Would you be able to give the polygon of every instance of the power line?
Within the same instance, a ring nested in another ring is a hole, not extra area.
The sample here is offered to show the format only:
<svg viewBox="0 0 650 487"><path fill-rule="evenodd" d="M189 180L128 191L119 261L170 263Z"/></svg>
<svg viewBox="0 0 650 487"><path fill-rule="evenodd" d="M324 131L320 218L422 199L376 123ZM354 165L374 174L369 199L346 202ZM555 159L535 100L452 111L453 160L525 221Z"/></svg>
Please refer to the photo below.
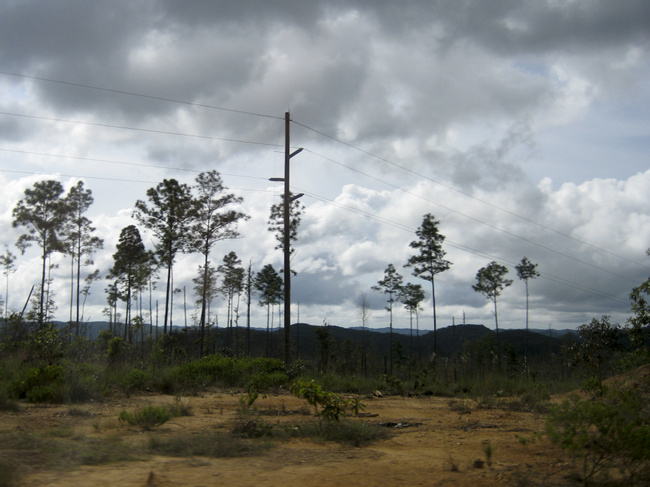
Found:
<svg viewBox="0 0 650 487"><path fill-rule="evenodd" d="M10 116L58 122L77 124L100 127L143 132L167 135L171 135L211 140L215 140L265 146L274 147L278 147L274 144L230 138L225 138L213 136L201 135L151 129L132 127L94 122L80 121L49 117L23 114L7 112L0 112L0 115Z"/></svg>
<svg viewBox="0 0 650 487"><path fill-rule="evenodd" d="M283 120L283 117L276 116L247 111L228 108L180 100L158 96L151 95L101 87L85 84L65 81L10 72L0 71L0 74L34 80L44 82L78 87L117 94L146 98L158 101L162 101L179 104L217 110L247 115L274 119Z"/></svg>
<svg viewBox="0 0 650 487"><path fill-rule="evenodd" d="M458 189L450 185L443 183L423 174L417 172L352 144L296 121L292 120L295 124L324 137L337 142L368 156L388 164L420 178L422 178L469 198L510 215L577 242L631 263L640 266L647 267L646 265L632 260L603 248L577 238L548 226L482 199L476 197L468 193Z"/></svg>
<svg viewBox="0 0 650 487"><path fill-rule="evenodd" d="M582 240L487 201L476 197L468 193L424 175L359 147L294 120L290 120L295 124L329 139L418 177L422 178L458 193L466 197L557 234L636 265L647 266L603 248ZM154 100L224 111L252 116L283 120L283 117L192 102L164 97L126 91L73 82L4 71L0 71L2 75L24 78L42 82L65 85L129 96L141 97ZM70 123L77 123L95 126L133 130L154 133L182 136L251 144L274 146L278 145L265 143L226 138L187 134L148 129L137 128L105 124L33 116L0 112L0 114L33 118ZM571 258L564 253L559 254Z"/></svg>
<svg viewBox="0 0 650 487"><path fill-rule="evenodd" d="M128 162L105 159L93 158L77 156L29 151L13 149L0 148L0 151L20 154L67 159L111 164L150 168L170 170L182 172L199 173L204 171L194 169L148 164ZM268 180L268 178L253 176L247 176L229 173L220 172L221 175L226 176L263 180ZM2 170L0 169L3 172L22 172L24 171ZM98 180L103 178L94 178Z"/></svg>
<svg viewBox="0 0 650 487"><path fill-rule="evenodd" d="M636 284L636 281L630 278L585 261L519 235L513 233L477 218L471 216L422 196L402 188L396 185L346 165L340 162L307 149L304 150L316 156L343 167L395 189L411 196L415 197L453 213L457 214L471 220L512 237L516 238L525 242L574 261Z"/></svg>
<svg viewBox="0 0 650 487"><path fill-rule="evenodd" d="M385 219L359 209L342 204L328 198L322 197L303 189L295 188L307 196L320 201L357 214L378 222L413 234L416 230L400 223ZM623 304L629 303L617 297L575 282L544 272L540 272L540 277L580 291L586 292L595 296L608 299ZM458 250L489 259L498 261L506 264L513 268L518 264L507 260L473 248L445 239L445 244Z"/></svg>
<svg viewBox="0 0 650 487"><path fill-rule="evenodd" d="M353 171L410 195L421 199L449 211L457 214L505 234L521 240L582 264L610 274L616 277L635 283L633 279L616 273L556 250L524 237L520 236L491 224L426 198L358 170L332 159L307 149L307 152ZM256 142L234 139L227 139L209 136L187 134L149 129L137 128L90 122L79 121L4 112L0 112L0 114L21 117L61 122L122 129L181 136L188 137L195 137L205 139L223 140L227 141L277 147L277 145L268 143ZM362 149L357 149L366 152Z"/></svg>
<svg viewBox="0 0 650 487"><path fill-rule="evenodd" d="M416 229L378 216L360 209L351 207L300 188L295 189L314 199L378 222L409 233L414 233ZM540 272L541 277L584 292L624 304L628 303L616 297L574 282L544 272ZM500 261L514 268L516 264L507 260L453 241L446 238L445 242L450 247L488 259ZM156 184L156 181L150 181L119 178L114 178L65 174L56 174L60 177L79 178L94 180ZM105 162L167 169L173 169L168 167L126 163L117 161L98 160L79 157L34 153L40 155ZM38 174L28 171L0 169L0 172L5 172L23 174ZM274 191L246 188L230 188L231 190L248 191L272 192ZM267 179L263 178L237 175L231 174L230 176L257 179ZM26 151L18 151L8 150L11 152L30 153ZM177 168L182 171L193 171L187 169Z"/></svg>
<svg viewBox="0 0 650 487"><path fill-rule="evenodd" d="M346 165L335 160L319 154L308 149L304 149L308 152L362 175L404 192L408 194L477 222L487 226L493 229L522 240L526 242L580 263L629 281L635 283L636 281L590 263L581 260L551 248L512 233L481 220L435 202L427 198L421 196ZM149 167L199 173L201 171L182 168L172 168L165 166L160 166L103 159L97 159L75 156L71 156L0 148L1 151L25 154L39 155L44 156L107 163L144 167ZM119 181L145 183L155 184L157 182L151 181L146 181L132 180L120 178L110 178L87 176L86 179L94 179L112 181ZM266 180L267 178L229 174L224 173L223 175L235 177L244 177L252 179ZM33 174L29 172L10 170L2 170L2 172L7 172ZM60 175L64 177L84 177L76 175ZM400 228L415 231L407 227L403 226ZM472 252L479 255L478 250ZM311 193L312 197L316 198L315 194ZM338 205L338 203L332 202L332 204Z"/></svg>

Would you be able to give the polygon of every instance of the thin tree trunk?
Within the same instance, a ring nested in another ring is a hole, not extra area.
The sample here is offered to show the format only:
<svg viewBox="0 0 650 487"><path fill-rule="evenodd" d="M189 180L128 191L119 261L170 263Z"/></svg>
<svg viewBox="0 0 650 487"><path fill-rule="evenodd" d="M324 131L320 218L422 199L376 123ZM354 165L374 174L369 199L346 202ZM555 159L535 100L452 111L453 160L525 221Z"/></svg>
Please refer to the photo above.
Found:
<svg viewBox="0 0 650 487"><path fill-rule="evenodd" d="M497 347L497 354L498 366L500 372L501 370L501 346L499 334L498 320L497 303L496 297L495 296L494 303L494 307L495 325L496 329Z"/></svg>
<svg viewBox="0 0 650 487"><path fill-rule="evenodd" d="M163 334L167 334L167 327L169 312L170 295L171 277L172 268L171 263L168 265L167 274L166 295L165 306L164 321L163 330Z"/></svg>

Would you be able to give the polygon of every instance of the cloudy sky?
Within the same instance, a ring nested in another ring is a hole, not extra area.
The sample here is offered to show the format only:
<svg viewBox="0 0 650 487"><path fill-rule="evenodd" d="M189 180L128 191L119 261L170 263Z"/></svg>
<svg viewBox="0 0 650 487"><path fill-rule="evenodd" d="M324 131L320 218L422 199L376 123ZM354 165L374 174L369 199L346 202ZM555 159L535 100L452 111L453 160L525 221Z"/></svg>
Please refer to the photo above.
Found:
<svg viewBox="0 0 650 487"><path fill-rule="evenodd" d="M305 210L294 260L294 307L303 323L360 326L358 296L365 291L373 306L370 327L388 326L384 295L370 291L391 262L408 282L423 284L427 292L419 327L432 329L430 288L403 267L412 252L408 245L427 212L439 219L451 268L436 280L439 327L465 321L493 326L492 303L472 290L477 270L494 260L509 267L513 283L499 298L500 327L524 327L525 289L513 267L525 256L539 265L540 277L530 282L531 328L573 328L605 313L621 324L628 315L630 290L650 275L650 165L650 4L643 0L581 2L577 1L283 1L61 0L49 2L6 0L0 3L0 243L19 256L14 242L24 229L12 229L12 209L36 180L57 179L67 188L82 179L96 200L88 213L106 247L95 256L95 267L107 274L121 229L130 224L135 201L166 177L192 184L199 171L218 170L231 191L245 198L242 208L251 218L239 227L243 238L221 243L212 256L216 264L231 250L257 271L268 262L280 270L283 258L266 226L270 206L280 200L282 186L267 179L283 175L284 113L291 112L291 147L305 150L292 159L292 191L304 193ZM9 282L9 309L20 311L32 285L39 282L40 264L36 247L21 256ZM53 274L58 319L68 319L69 259L56 256ZM188 315L192 314L192 283L200 258L186 254L178 259L174 286L187 289ZM106 279L95 284L85 310L86 320L104 320ZM408 316L401 308L395 312L395 326L408 327ZM182 298L176 297L174 324L183 323ZM254 305L254 325L264 326L264 309ZM152 238L141 230L150 249Z"/></svg>

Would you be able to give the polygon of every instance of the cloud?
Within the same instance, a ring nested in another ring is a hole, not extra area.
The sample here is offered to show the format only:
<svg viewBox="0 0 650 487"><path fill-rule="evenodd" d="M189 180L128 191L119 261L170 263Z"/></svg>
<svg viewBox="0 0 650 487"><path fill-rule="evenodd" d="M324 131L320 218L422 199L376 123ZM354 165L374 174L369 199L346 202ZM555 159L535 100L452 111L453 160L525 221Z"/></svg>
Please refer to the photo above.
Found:
<svg viewBox="0 0 650 487"><path fill-rule="evenodd" d="M450 3L369 1L255 2L146 1L133 3L67 1L54 4L6 2L0 7L0 166L3 172L0 222L6 229L2 243L12 246L20 231L11 228L11 209L36 180L54 177L67 184L82 177L96 198L89 215L107 246L94 262L105 274L121 228L133 222L129 208L162 179L174 177L190 185L199 171L219 169L227 186L245 199L242 209L252 217L240 226L242 238L220 243L212 261L231 250L258 269L268 262L280 270L283 258L267 228L269 207L278 201L282 188L267 179L284 175L284 112L291 112L291 146L306 149L291 161L292 190L304 193L305 209L293 263L302 321L356 323L355 297L381 279L387 263L393 263L408 281L418 282L403 265L423 215L432 212L439 220L452 268L436 280L439 316L444 324L465 313L469 322L492 323L490 304L470 289L477 270L494 259L508 266L515 281L498 303L504 328L522 325L522 287L512 268L524 255L539 263L542 276L531 285L536 325L574 326L603 313L625 320L629 289L650 274L644 251L650 245L647 165L648 141L650 9L646 2L561 2L467 1ZM25 297L38 270L38 257L28 252L11 282L16 296ZM56 257L54 290L64 318L68 291L66 258ZM198 262L195 255L179 256L177 284L190 290ZM100 318L105 301L98 283L87 304L94 317ZM384 297L370 292L375 321L383 320ZM399 311L397 321L408 319Z"/></svg>

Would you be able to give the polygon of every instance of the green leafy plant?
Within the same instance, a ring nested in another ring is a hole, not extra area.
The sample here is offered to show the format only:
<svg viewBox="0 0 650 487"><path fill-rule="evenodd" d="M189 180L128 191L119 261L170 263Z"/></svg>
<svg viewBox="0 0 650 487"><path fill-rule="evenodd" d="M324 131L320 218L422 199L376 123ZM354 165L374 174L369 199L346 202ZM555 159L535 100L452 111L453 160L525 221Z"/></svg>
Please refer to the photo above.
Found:
<svg viewBox="0 0 650 487"><path fill-rule="evenodd" d="M121 411L118 418L120 421L124 421L133 426L137 426L145 431L149 431L165 423L171 419L172 415L167 408L156 406L145 406L145 407L130 413L125 410Z"/></svg>
<svg viewBox="0 0 650 487"><path fill-rule="evenodd" d="M50 365L43 367L30 368L22 378L15 379L12 384L12 390L15 396L19 398L24 398L31 402L39 403L42 402L61 402L63 398L64 380L64 368L59 365Z"/></svg>
<svg viewBox="0 0 650 487"><path fill-rule="evenodd" d="M346 399L335 393L325 390L313 381L307 382L300 380L294 383L291 387L291 393L298 397L306 399L308 403L314 407L316 415L321 417L328 421L339 421L339 418L347 414L348 410L356 415L361 410L365 409L365 405L360 402L358 398L350 398Z"/></svg>
<svg viewBox="0 0 650 487"><path fill-rule="evenodd" d="M575 396L552 408L547 418L546 432L551 441L566 450L576 461L581 462L581 480L587 484L599 474L615 468L621 471L627 479L627 485L633 485L637 480L650 481L650 411L643 395L636 391L614 390L606 396L598 399L583 400Z"/></svg>

